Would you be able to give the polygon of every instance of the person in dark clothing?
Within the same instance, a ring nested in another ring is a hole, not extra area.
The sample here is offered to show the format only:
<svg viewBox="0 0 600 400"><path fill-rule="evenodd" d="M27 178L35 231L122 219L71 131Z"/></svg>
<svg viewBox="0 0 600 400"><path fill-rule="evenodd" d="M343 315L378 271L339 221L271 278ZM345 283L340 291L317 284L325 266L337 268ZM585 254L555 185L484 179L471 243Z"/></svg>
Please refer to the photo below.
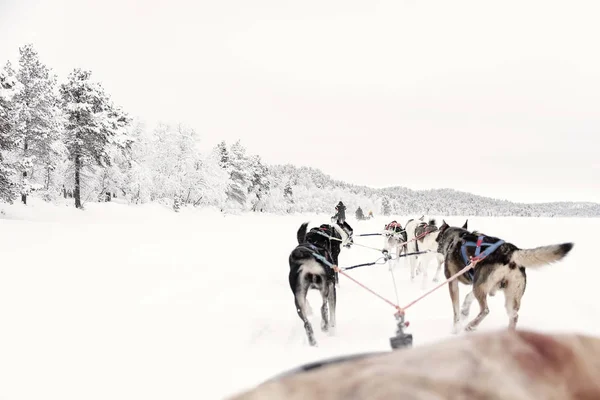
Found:
<svg viewBox="0 0 600 400"><path fill-rule="evenodd" d="M335 218L342 223L346 222L345 221L345 213L346 207L341 200L335 208L336 212Z"/></svg>
<svg viewBox="0 0 600 400"><path fill-rule="evenodd" d="M352 237L353 231L352 227L346 222L346 218L345 213L346 207L341 201L335 206L336 214L332 217L340 227L347 233L348 237L348 242L345 247L349 248L353 241Z"/></svg>

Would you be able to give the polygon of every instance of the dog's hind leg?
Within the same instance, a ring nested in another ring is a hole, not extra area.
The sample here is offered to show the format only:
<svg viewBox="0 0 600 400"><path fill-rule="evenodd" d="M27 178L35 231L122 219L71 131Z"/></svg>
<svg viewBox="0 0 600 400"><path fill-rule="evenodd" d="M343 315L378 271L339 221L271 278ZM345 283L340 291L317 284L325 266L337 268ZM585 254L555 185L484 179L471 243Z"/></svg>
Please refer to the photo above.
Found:
<svg viewBox="0 0 600 400"><path fill-rule="evenodd" d="M417 269L418 257L416 256L410 256L410 261L409 259L410 265L410 277L411 281L414 281L416 269Z"/></svg>
<svg viewBox="0 0 600 400"><path fill-rule="evenodd" d="M336 289L335 285L330 284L330 287L328 295L329 309L330 317L329 321L330 327L335 327L336 325Z"/></svg>
<svg viewBox="0 0 600 400"><path fill-rule="evenodd" d="M479 287L475 286L473 290L473 294L475 298L476 298L478 302L480 307L480 311L478 315L466 326L465 331L471 331L475 330L482 321L489 313L489 309L487 303L487 293Z"/></svg>
<svg viewBox="0 0 600 400"><path fill-rule="evenodd" d="M329 328L328 302L329 298L329 292L331 288L329 283L324 282L322 287L320 291L322 297L321 318L322 316L321 325L321 329L323 332L327 332Z"/></svg>
<svg viewBox="0 0 600 400"><path fill-rule="evenodd" d="M458 333L460 320L459 317L460 312L459 307L459 290L458 281L454 280L448 284L451 299L453 307L454 319L453 329L452 333Z"/></svg>
<svg viewBox="0 0 600 400"><path fill-rule="evenodd" d="M305 330L311 347L316 345L316 341L314 338L314 333L311 325L306 315L306 295L308 290L308 286L303 285L295 295L295 299L296 309L299 316L302 321L303 321Z"/></svg>
<svg viewBox="0 0 600 400"><path fill-rule="evenodd" d="M475 298L473 293L471 290L466 296L463 303L461 311L461 314L463 318L467 318L469 315L471 306L474 299Z"/></svg>
<svg viewBox="0 0 600 400"><path fill-rule="evenodd" d="M517 286L514 281L508 283L507 287L504 289L505 301L505 307L509 320L509 329L515 329L518 321L518 314L520 307L521 300L524 292L521 287L513 287Z"/></svg>

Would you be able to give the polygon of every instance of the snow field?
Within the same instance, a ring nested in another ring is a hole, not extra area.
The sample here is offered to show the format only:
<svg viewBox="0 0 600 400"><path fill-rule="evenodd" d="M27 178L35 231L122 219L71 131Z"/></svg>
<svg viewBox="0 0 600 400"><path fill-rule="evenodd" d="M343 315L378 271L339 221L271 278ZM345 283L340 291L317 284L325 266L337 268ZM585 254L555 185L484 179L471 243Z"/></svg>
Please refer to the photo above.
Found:
<svg viewBox="0 0 600 400"><path fill-rule="evenodd" d="M159 205L88 204L86 211L34 202L28 206L3 206L0 226L3 260L0 266L0 399L171 399L224 398L305 362L356 352L389 350L389 337L395 334L394 309L341 275L338 292L337 327L330 333L320 332L320 295L315 291L308 295L314 313L311 318L319 347L309 348L288 283L288 255L296 244L296 232L301 222L310 221L312 226L329 222L329 215L303 215L283 216L260 214L223 215L211 209L184 209L179 214ZM593 257L595 232L600 228L600 219L522 218L469 218L469 228L503 238L522 248L572 241L576 247L563 262L536 271L528 270L527 288L520 313L519 328L600 334L599 303L594 299L595 286L599 273ZM447 288L443 287L407 311L415 347L451 337L452 311ZM388 264L349 270L350 275L391 300L396 300ZM401 306L422 294L420 276L411 284L407 260L393 267ZM490 313L481 325L479 331L504 328L507 324L502 292L489 299ZM376 251L355 246L341 251L339 263L343 266L373 261L380 256ZM404 225L409 216L393 216L364 221L348 220L357 233L377 232L394 218ZM381 248L383 241L381 237L356 238L356 242ZM451 225L462 225L466 217L444 217ZM434 264L429 265L429 287L433 287ZM461 285L461 302L469 289ZM473 305L470 316L474 318L479 306Z"/></svg>

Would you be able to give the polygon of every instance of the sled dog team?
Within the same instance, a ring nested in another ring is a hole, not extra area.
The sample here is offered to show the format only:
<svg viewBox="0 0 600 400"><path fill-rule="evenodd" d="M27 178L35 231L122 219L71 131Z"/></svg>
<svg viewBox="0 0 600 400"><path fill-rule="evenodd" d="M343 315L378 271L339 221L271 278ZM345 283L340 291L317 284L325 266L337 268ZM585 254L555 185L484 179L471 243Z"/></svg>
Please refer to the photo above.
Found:
<svg viewBox="0 0 600 400"><path fill-rule="evenodd" d="M480 258L475 267L448 284L453 310L453 333L459 333L462 323L468 318L472 303L475 299L479 305L479 314L465 325L465 331L475 330L489 312L486 296L494 296L499 289L504 292L509 329L516 329L521 302L526 286L526 268L538 268L561 260L572 250L573 243L556 244L529 249L522 249L499 238L475 231L469 231L467 220L462 227L449 226L444 220L439 228L433 218L425 223L424 216L418 219L409 219L404 228L395 220L386 225L382 234L384 238L384 251L395 253L396 259L403 254L409 258L411 281L419 271L422 275L423 288L428 278L427 266L433 259L438 263L433 281L438 282L443 267L446 280L470 264L472 256ZM304 325L309 344L316 345L312 326L307 317L311 312L306 297L309 290L315 289L320 292L323 302L321 308L321 330L325 332L336 325L336 287L338 276L331 266L337 265L341 247L351 247L353 230L345 220L344 207L341 201L336 208L337 212L329 224L323 224L307 231L308 223L303 223L297 233L298 244L289 255L289 284L294 297L296 310ZM467 294L461 307L459 303L459 282L472 287L472 291Z"/></svg>

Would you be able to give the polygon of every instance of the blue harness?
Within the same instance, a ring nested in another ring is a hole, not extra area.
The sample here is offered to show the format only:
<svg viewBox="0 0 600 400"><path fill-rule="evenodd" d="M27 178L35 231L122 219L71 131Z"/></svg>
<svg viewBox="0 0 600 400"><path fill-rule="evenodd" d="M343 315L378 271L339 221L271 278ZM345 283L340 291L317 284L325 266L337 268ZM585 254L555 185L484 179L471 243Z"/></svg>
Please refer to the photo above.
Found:
<svg viewBox="0 0 600 400"><path fill-rule="evenodd" d="M461 248L462 255L466 267L471 261L467 254L467 247L476 247L474 256L472 260L480 260L485 258L495 251L499 247L504 243L504 240L500 240L495 243L483 243L484 235L480 235L477 240L477 242L464 242ZM473 280L475 271L472 267L467 273L471 280ZM481 247L486 247L488 248L481 253Z"/></svg>
<svg viewBox="0 0 600 400"><path fill-rule="evenodd" d="M301 246L306 248L312 251L312 255L319 261L323 263L325 265L330 268L333 268L333 263L331 262L325 257L318 253L320 251L324 250L310 243L303 243Z"/></svg>

